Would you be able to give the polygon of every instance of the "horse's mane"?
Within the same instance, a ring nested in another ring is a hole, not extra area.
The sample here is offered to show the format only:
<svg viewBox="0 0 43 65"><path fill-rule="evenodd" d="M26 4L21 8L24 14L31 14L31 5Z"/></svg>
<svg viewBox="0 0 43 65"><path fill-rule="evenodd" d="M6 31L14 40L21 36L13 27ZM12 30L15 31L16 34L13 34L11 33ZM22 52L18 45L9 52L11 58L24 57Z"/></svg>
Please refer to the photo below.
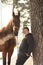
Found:
<svg viewBox="0 0 43 65"><path fill-rule="evenodd" d="M12 18L9 22L7 26L7 28L11 26L14 19L13 16Z"/></svg>
<svg viewBox="0 0 43 65"><path fill-rule="evenodd" d="M10 34L12 30L11 31L12 27L12 23L14 19L13 16L12 18L9 22L7 26L2 28L1 30L0 28L0 38L4 37L5 36L9 33Z"/></svg>

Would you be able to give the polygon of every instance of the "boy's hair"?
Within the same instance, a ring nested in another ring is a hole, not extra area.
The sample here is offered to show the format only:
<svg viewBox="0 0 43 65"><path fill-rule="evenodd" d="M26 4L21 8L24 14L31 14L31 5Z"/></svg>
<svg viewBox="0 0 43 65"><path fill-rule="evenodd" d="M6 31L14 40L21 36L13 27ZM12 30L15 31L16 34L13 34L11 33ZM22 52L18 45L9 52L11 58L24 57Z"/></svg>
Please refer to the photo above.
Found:
<svg viewBox="0 0 43 65"><path fill-rule="evenodd" d="M26 29L29 31L29 28L28 27L24 27L23 30Z"/></svg>

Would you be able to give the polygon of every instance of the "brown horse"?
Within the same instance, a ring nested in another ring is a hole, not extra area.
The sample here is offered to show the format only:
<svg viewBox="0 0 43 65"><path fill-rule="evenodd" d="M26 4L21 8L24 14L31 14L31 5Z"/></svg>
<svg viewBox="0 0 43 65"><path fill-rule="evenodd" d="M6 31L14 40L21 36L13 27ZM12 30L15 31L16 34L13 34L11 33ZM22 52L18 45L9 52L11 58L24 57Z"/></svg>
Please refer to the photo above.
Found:
<svg viewBox="0 0 43 65"><path fill-rule="evenodd" d="M13 16L8 25L0 30L0 51L2 52L3 60L3 65L6 65L6 55L8 52L8 65L10 65L11 58L14 48L16 45L16 41L15 36L19 35L18 34L19 29L20 25L20 12L18 12L18 15L15 15L13 11Z"/></svg>

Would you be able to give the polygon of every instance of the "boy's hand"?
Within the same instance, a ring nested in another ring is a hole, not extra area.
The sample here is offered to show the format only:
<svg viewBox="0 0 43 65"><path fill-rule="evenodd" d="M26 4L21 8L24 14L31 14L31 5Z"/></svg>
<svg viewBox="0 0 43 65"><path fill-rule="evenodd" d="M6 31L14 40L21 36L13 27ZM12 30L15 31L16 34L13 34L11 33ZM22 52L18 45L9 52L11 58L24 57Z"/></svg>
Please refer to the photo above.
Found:
<svg viewBox="0 0 43 65"><path fill-rule="evenodd" d="M28 55L29 57L28 53L25 53L27 57Z"/></svg>

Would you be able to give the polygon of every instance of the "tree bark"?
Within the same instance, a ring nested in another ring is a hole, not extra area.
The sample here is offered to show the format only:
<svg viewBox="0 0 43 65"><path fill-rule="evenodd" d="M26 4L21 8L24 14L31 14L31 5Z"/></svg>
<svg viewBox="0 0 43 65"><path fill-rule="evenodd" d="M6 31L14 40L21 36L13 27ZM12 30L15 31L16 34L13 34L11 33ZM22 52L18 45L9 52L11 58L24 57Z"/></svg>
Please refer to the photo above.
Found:
<svg viewBox="0 0 43 65"><path fill-rule="evenodd" d="M31 19L31 27L34 38L35 42L35 45L33 55L33 65L43 65L43 0L30 0L30 5L31 9L30 13Z"/></svg>

